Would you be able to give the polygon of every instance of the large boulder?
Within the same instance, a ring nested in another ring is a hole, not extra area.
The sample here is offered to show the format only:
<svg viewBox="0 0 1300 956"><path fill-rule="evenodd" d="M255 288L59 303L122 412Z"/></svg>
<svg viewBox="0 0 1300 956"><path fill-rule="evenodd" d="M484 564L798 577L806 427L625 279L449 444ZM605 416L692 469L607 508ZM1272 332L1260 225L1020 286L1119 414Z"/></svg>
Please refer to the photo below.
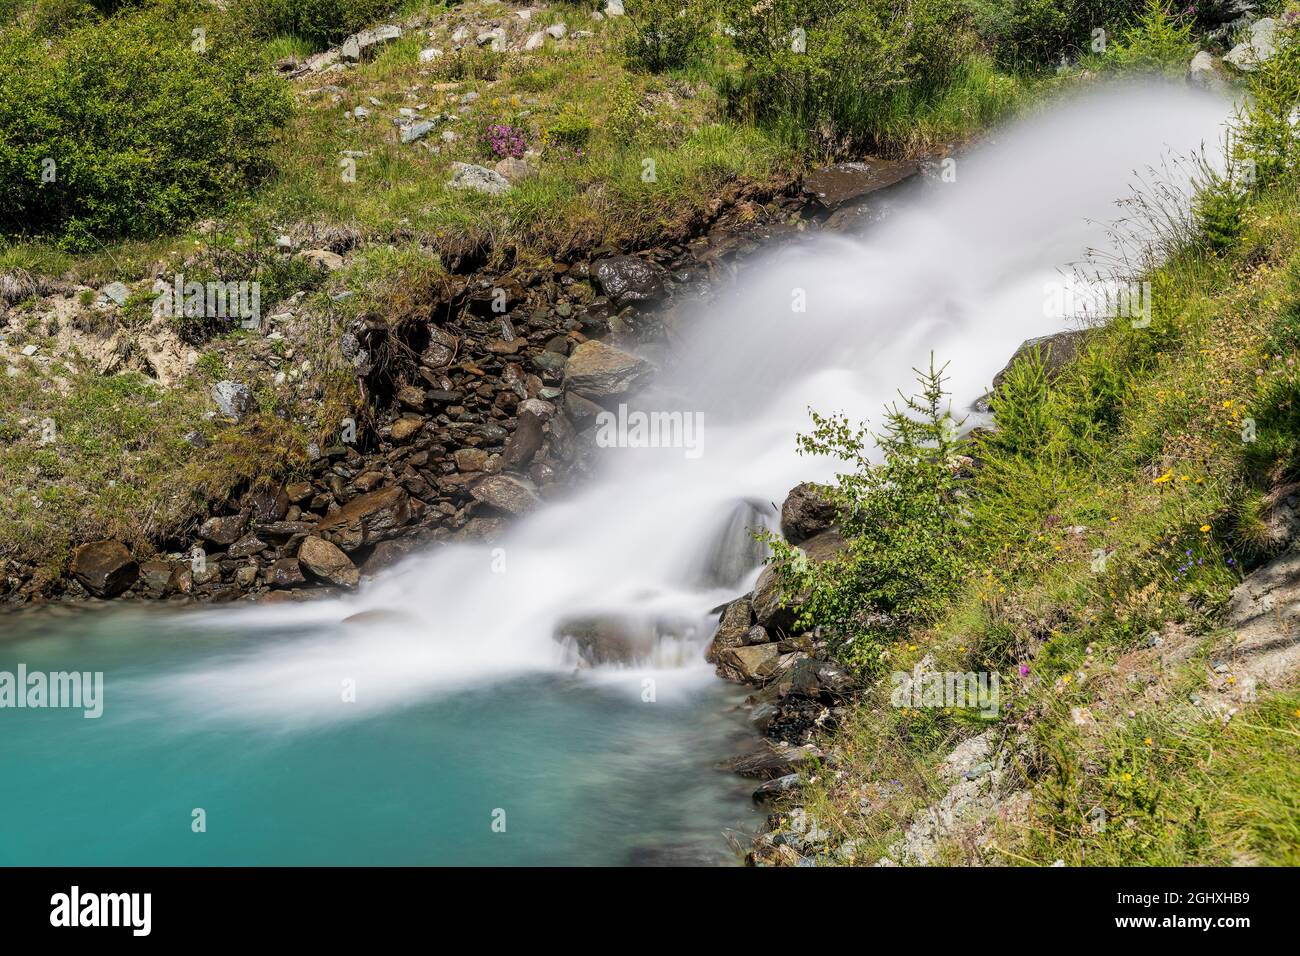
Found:
<svg viewBox="0 0 1300 956"><path fill-rule="evenodd" d="M772 677L778 670L782 652L778 644L767 643L730 648L719 654L718 669L719 675L730 679L747 683L761 683Z"/></svg>
<svg viewBox="0 0 1300 956"><path fill-rule="evenodd" d="M757 582L751 598L756 621L770 632L781 634L789 634L794 626L800 604L806 599L806 595L793 595L783 601L783 589L774 566L769 566L764 569ZM847 542L835 531L826 531L803 543L799 547L809 561L820 563L831 560L847 548Z"/></svg>
<svg viewBox="0 0 1300 956"><path fill-rule="evenodd" d="M453 166L453 178L446 184L447 188L460 190L465 189L491 195L499 195L510 190L510 182L499 173L479 165L456 162Z"/></svg>
<svg viewBox="0 0 1300 956"><path fill-rule="evenodd" d="M70 572L75 580L91 594L100 598L112 598L124 592L134 584L138 575L138 566L123 543L115 540L102 540L83 545L74 550L70 564Z"/></svg>
<svg viewBox="0 0 1300 956"><path fill-rule="evenodd" d="M317 578L339 586L353 587L359 582L359 571L343 551L333 544L319 537L309 536L302 541L297 558L300 565Z"/></svg>
<svg viewBox="0 0 1300 956"><path fill-rule="evenodd" d="M1018 361L1036 351L1039 355L1044 366L1044 370L1049 379L1056 377L1066 365L1078 355L1088 336L1093 332L1090 328L1060 332L1027 340L1016 350L1011 359L993 378L993 391L998 389L1010 370Z"/></svg>
<svg viewBox="0 0 1300 956"><path fill-rule="evenodd" d="M717 664L724 651L745 645L747 633L753 621L752 606L749 597L745 596L737 599L726 606L722 614L716 631L706 651L706 661Z"/></svg>
<svg viewBox="0 0 1300 956"><path fill-rule="evenodd" d="M386 25L362 31L347 38L342 45L339 52L342 59L352 62L358 62L374 55L380 47L401 37L403 30L395 25Z"/></svg>
<svg viewBox="0 0 1300 956"><path fill-rule="evenodd" d="M397 485L359 496L319 521L314 528L315 535L328 537L344 550L350 552L366 545L374 544L390 536L409 522L411 515L410 500L406 491Z"/></svg>
<svg viewBox="0 0 1300 956"><path fill-rule="evenodd" d="M824 492L814 483L806 482L798 485L789 493L781 509L781 531L790 544L799 544L832 528L836 519L836 510L834 505L824 497Z"/></svg>
<svg viewBox="0 0 1300 956"><path fill-rule="evenodd" d="M567 390L598 403L604 403L624 397L646 382L653 372L653 366L642 358L600 341L590 340L577 346L567 360L564 369L564 383Z"/></svg>
<svg viewBox="0 0 1300 956"><path fill-rule="evenodd" d="M480 480L469 489L474 498L500 511L513 515L521 515L531 511L541 502L531 481L511 475L503 474L494 474Z"/></svg>
<svg viewBox="0 0 1300 956"><path fill-rule="evenodd" d="M1263 18L1250 25L1250 36L1243 42L1237 45L1223 58L1225 62L1238 69L1247 72L1257 69L1260 64L1269 59L1276 53L1278 40L1277 34L1278 22L1273 18Z"/></svg>
<svg viewBox="0 0 1300 956"><path fill-rule="evenodd" d="M665 279L666 273L662 267L639 257L626 255L607 258L597 263L591 271L603 294L617 306L638 302L651 302L662 298L666 293Z"/></svg>

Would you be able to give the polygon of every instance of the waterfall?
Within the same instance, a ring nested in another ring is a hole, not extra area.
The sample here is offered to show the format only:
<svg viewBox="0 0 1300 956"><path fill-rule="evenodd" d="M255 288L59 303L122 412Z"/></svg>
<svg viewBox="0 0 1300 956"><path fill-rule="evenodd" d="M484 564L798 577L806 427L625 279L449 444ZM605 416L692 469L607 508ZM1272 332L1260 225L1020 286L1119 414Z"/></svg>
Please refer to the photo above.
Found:
<svg viewBox="0 0 1300 956"><path fill-rule="evenodd" d="M702 657L717 606L753 586L763 555L746 528L774 524L773 508L797 482L833 477L836 463L796 455L794 436L808 427L808 407L878 423L881 406L912 385L912 368L948 360L955 409L968 407L1023 340L1060 329L1063 320L1044 309L1044 288L1092 249L1108 247L1108 228L1138 170L1218 144L1230 104L1209 94L1178 86L1110 87L1067 98L958 155L950 169L860 236L825 235L769 251L686 317L655 391L677 404L660 410L702 415L704 440L696 456L677 448L601 447L594 479L517 523L496 545L452 544L410 558L349 596L297 605L214 609L201 615L270 633L292 622L298 636L167 676L158 691L233 716L285 715L324 720L336 715L340 680L357 682L357 712L399 706L439 692L524 673L580 667L596 681L617 673L655 681L661 698L715 679ZM620 672L605 653L583 653L583 641L623 641L634 649ZM376 610L400 611L341 624L349 615Z"/></svg>

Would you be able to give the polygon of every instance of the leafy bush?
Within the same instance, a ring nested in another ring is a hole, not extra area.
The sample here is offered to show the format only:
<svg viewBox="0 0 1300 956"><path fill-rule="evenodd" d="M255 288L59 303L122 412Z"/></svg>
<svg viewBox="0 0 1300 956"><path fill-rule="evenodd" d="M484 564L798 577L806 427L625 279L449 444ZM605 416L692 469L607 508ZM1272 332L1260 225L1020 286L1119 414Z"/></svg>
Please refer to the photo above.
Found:
<svg viewBox="0 0 1300 956"><path fill-rule="evenodd" d="M303 38L322 48L337 42L383 18L396 6L393 0L240 0L234 11L235 19L256 34L263 37L287 35Z"/></svg>
<svg viewBox="0 0 1300 956"><path fill-rule="evenodd" d="M1142 0L968 0L978 32L993 48L997 62L1004 67L1034 68L1052 64L1061 58L1087 48L1095 37L1094 30L1104 30L1108 35L1117 32L1143 5Z"/></svg>
<svg viewBox="0 0 1300 956"><path fill-rule="evenodd" d="M756 5L746 0L728 0L724 5L734 33L735 46L746 60L744 75L728 90L733 99L758 118L790 123L797 129L812 131L821 141L870 141L875 130L874 121L897 94L931 90L950 78L971 48L972 37L965 28L966 15L958 0L825 0L811 5L803 0L778 0Z"/></svg>
<svg viewBox="0 0 1300 956"><path fill-rule="evenodd" d="M631 28L623 39L625 56L632 65L655 73L686 66L691 62L708 40L709 24L706 15L698 3L681 0L638 0L627 13Z"/></svg>
<svg viewBox="0 0 1300 956"><path fill-rule="evenodd" d="M768 538L785 593L807 593L798 625L823 629L848 665L866 673L879 666L884 645L911 626L927 622L946 608L967 573L962 551L964 528L954 457L956 428L945 400L943 368L935 369L932 359L928 372L917 371L920 393L886 409L882 434L873 435L863 427L853 428L844 417L813 414L814 431L799 438L800 453L834 456L853 467L824 492L840 514L839 527L849 546L836 560L814 564L805 560L801 551L778 538ZM868 457L869 442L879 448L884 458L875 464Z"/></svg>
<svg viewBox="0 0 1300 956"><path fill-rule="evenodd" d="M283 82L268 74L255 50L216 29L209 32L203 52L192 48L192 31L210 9L177 3L75 29L48 46L27 30L13 29L0 36L0 206L8 215L0 226L8 235L35 234L55 236L66 247L84 247L101 238L152 235L187 220L256 180L265 170L265 155L273 130L287 119L291 107Z"/></svg>

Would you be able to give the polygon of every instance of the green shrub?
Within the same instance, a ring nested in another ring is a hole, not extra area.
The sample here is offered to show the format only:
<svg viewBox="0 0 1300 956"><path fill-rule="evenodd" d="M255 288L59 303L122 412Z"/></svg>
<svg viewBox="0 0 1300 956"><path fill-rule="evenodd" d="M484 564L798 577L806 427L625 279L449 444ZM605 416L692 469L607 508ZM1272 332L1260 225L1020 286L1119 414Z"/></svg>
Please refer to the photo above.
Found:
<svg viewBox="0 0 1300 956"><path fill-rule="evenodd" d="M1143 7L1142 0L968 0L978 33L992 46L997 62L1004 67L1033 68L1054 64L1063 57L1088 49L1098 36L1094 31L1101 30L1113 35Z"/></svg>
<svg viewBox="0 0 1300 956"><path fill-rule="evenodd" d="M746 0L727 0L726 6L736 48L745 58L745 70L727 90L734 102L759 119L785 124L793 131L811 132L822 143L872 142L878 120L898 94L931 91L950 78L972 48L972 37L965 28L966 16L958 0L825 0L811 5L801 0L781 0L755 5Z"/></svg>
<svg viewBox="0 0 1300 956"><path fill-rule="evenodd" d="M204 51L192 49L192 33L211 9L177 3L75 29L48 46L27 30L11 29L0 36L0 206L7 214L0 227L7 235L46 235L71 248L85 247L102 238L152 235L177 225L219 203L263 174L272 131L287 119L291 107L283 82L269 74L255 50L214 28L208 32Z"/></svg>
<svg viewBox="0 0 1300 956"><path fill-rule="evenodd" d="M822 563L809 563L800 551L779 538L767 537L786 594L807 593L797 626L822 629L846 664L865 673L879 668L886 644L911 627L928 622L945 609L967 574L963 556L964 522L954 461L956 425L947 406L943 369L934 369L933 358L928 372L917 371L920 393L886 409L883 431L877 435L850 425L845 417L813 414L814 432L799 437L800 453L834 456L850 466L825 493L839 514L839 527L849 546L837 559ZM869 445L876 445L884 458L877 464L869 459Z"/></svg>
<svg viewBox="0 0 1300 956"><path fill-rule="evenodd" d="M1118 70L1146 72L1170 72L1180 75L1185 72L1189 61L1199 47L1192 37L1193 22L1191 17L1174 14L1163 0L1148 0L1146 8L1136 22L1123 30L1115 41L1107 44L1103 56L1104 63Z"/></svg>
<svg viewBox="0 0 1300 956"><path fill-rule="evenodd" d="M234 9L234 18L257 35L265 38L287 35L307 40L320 49L337 42L387 16L397 4L392 0L239 0Z"/></svg>
<svg viewBox="0 0 1300 956"><path fill-rule="evenodd" d="M639 0L627 11L630 28L623 38L625 56L633 66L656 73L683 67L690 64L707 42L710 25L705 12L698 3L681 0Z"/></svg>
<svg viewBox="0 0 1300 956"><path fill-rule="evenodd" d="M1300 28L1292 25L1278 27L1278 51L1249 74L1250 99L1243 108L1237 123L1238 158L1252 163L1256 185L1262 188L1275 184L1293 182L1300 171L1300 128L1294 121L1295 112L1300 106Z"/></svg>

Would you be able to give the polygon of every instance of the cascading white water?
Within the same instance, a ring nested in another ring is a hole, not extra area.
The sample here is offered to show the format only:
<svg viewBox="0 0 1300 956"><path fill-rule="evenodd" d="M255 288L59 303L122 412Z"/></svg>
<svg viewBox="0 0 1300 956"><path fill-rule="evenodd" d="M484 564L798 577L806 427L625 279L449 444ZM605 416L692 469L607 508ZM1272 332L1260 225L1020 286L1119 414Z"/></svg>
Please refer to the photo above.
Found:
<svg viewBox="0 0 1300 956"><path fill-rule="evenodd" d="M158 681L158 691L209 713L239 717L321 720L416 702L433 692L575 663L552 637L558 621L587 614L694 622L694 632L654 645L644 669L588 671L637 695L652 676L660 699L714 679L701 654L713 624L708 610L749 588L759 567L700 567L721 536L735 537L738 506L757 516L801 480L828 478L835 464L797 456L793 436L807 427L809 406L872 421L932 353L948 366L956 410L967 407L1021 342L1067 324L1044 310L1044 288L1090 249L1107 247L1107 229L1138 170L1218 144L1230 105L1189 88L1107 87L1059 103L957 160L955 181L935 184L862 238L828 236L773 251L740 274L735 287L683 323L651 408L704 415L701 454L689 456L681 449L602 448L600 477L516 524L497 546L453 544L414 558L345 598L307 604L210 611L253 628L311 627L310 633ZM342 626L342 619L365 610L399 610L403 616ZM356 707L338 707L340 681L356 681ZM791 306L801 293L807 311Z"/></svg>

